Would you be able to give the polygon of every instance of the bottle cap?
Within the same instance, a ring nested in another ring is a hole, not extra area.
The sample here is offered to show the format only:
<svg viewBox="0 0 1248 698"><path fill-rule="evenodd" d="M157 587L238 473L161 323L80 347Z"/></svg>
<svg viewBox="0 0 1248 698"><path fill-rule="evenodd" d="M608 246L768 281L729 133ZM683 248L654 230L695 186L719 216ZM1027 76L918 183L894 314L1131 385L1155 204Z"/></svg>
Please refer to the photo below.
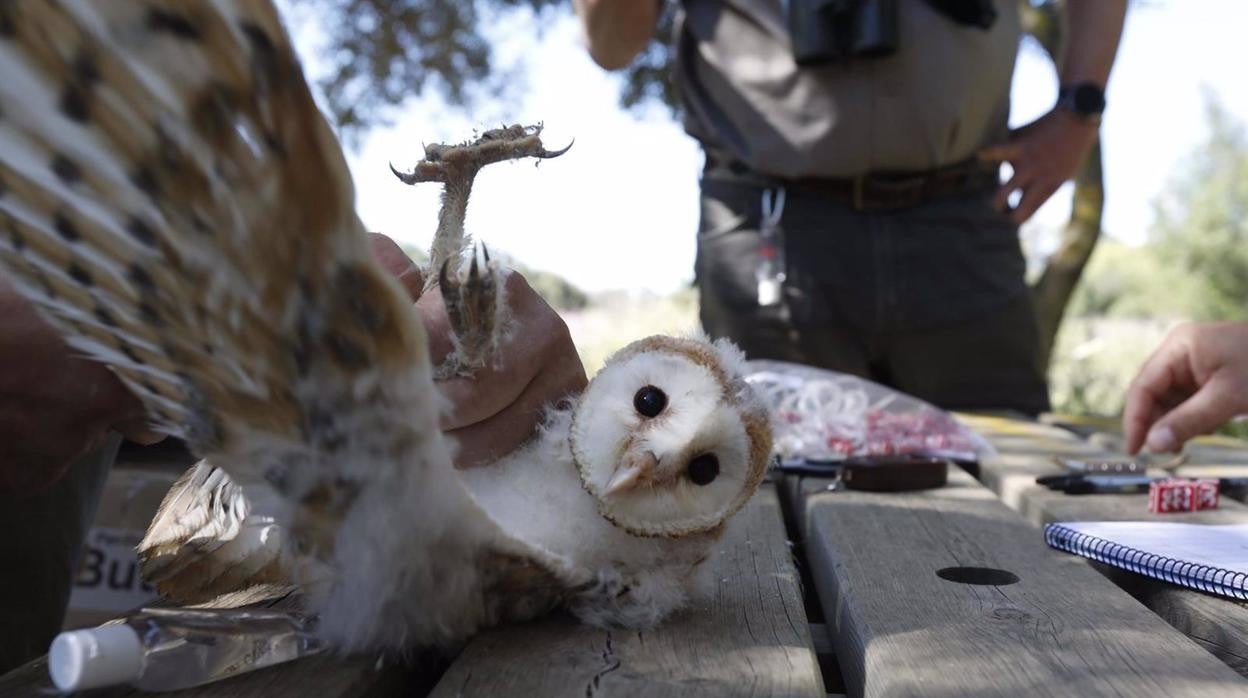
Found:
<svg viewBox="0 0 1248 698"><path fill-rule="evenodd" d="M140 677L143 661L143 650L138 633L127 624L115 624L61 633L52 641L48 656L48 664L51 678L59 690L69 692L133 682Z"/></svg>

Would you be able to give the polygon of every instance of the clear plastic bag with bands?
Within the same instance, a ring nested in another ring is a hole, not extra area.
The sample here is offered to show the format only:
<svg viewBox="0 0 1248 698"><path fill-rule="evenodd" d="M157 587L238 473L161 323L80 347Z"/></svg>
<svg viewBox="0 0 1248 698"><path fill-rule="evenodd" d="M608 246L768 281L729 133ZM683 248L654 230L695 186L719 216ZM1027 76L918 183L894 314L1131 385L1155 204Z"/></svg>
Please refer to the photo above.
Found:
<svg viewBox="0 0 1248 698"><path fill-rule="evenodd" d="M959 422L949 413L911 396L855 376L788 362L758 360L748 362L750 369L746 379L772 407L775 426L775 451L782 460L839 461L850 457L907 455L936 457L971 462L994 452L990 445Z"/></svg>

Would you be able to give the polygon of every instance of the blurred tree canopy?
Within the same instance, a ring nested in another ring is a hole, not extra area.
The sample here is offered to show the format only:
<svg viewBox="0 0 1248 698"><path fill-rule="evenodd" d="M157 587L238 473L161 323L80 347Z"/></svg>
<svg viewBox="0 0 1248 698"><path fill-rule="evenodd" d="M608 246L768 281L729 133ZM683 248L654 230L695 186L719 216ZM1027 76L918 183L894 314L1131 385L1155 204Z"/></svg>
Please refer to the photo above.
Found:
<svg viewBox="0 0 1248 698"><path fill-rule="evenodd" d="M347 135L387 122L390 111L408 99L434 89L452 106L470 106L486 91L492 98L509 97L507 83L496 61L486 29L511 12L529 12L544 16L549 9L569 7L568 0L287 0L294 10L313 18L324 36L320 56L326 65L318 80L332 117Z"/></svg>
<svg viewBox="0 0 1248 698"><path fill-rule="evenodd" d="M1248 144L1243 125L1236 122L1211 96L1207 103L1209 138L1192 156L1189 167L1178 175L1156 206L1157 218L1151 234L1151 251L1162 265L1195 286L1194 292L1189 292L1187 314L1197 320L1248 320Z"/></svg>
<svg viewBox="0 0 1248 698"><path fill-rule="evenodd" d="M1099 248L1088 269L1087 279L1071 304L1071 313L1083 317L1149 318L1211 320L1248 320L1248 135L1243 124L1236 122L1212 96L1207 98L1207 139L1187 158L1187 166L1174 174L1163 195L1154 203L1156 215L1146 246L1133 247L1111 242Z"/></svg>
<svg viewBox="0 0 1248 698"><path fill-rule="evenodd" d="M1155 203L1156 216L1145 245L1133 246L1110 240L1100 243L1087 268L1085 278L1070 303L1070 319L1064 324L1049 374L1054 408L1066 413L1110 415L1120 413L1127 388L1139 366L1159 343L1170 325L1179 320L1248 320L1248 138L1243 124L1236 123L1211 96L1207 103L1207 137L1186 160ZM1221 432L1248 438L1248 424L1224 426Z"/></svg>
<svg viewBox="0 0 1248 698"><path fill-rule="evenodd" d="M313 18L323 35L320 55L326 65L317 79L331 115L342 132L349 138L372 126L387 123L389 114L406 100L433 90L452 106L471 108L483 100L516 100L518 96L506 66L500 66L489 35L523 12L535 15L537 28L557 15L571 14L571 0L286 0L302 16ZM629 108L659 102L675 110L676 96L669 74L676 3L666 3L654 40L622 76L621 104Z"/></svg>

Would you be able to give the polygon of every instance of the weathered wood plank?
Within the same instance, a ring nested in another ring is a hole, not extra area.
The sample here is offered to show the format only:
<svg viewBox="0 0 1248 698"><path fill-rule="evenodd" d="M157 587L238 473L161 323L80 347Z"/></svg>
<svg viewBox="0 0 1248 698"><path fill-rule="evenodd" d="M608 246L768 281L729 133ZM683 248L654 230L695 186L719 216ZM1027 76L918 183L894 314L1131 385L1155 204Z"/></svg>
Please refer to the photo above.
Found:
<svg viewBox="0 0 1248 698"><path fill-rule="evenodd" d="M1068 495L1035 485L1035 476L1063 472L1052 460L1041 440L1030 443L1017 439L1019 427L998 428L1001 423L971 418L969 422L998 449L998 455L980 462L979 475L983 483L998 493L1002 500L1036 525L1056 521L1099 520L1151 520L1216 524L1248 522L1248 506L1224 496L1217 510L1176 514L1149 514L1146 495ZM1101 565L1094 566L1104 574L1174 627L1243 675L1248 677L1248 604L1205 594ZM1197 458L1197 464L1180 467L1178 473L1184 475L1243 476L1244 466L1219 466L1199 462L1204 458ZM1234 443L1218 438L1219 458L1224 459ZM1104 457L1122 457L1121 453L1103 450L1095 454Z"/></svg>
<svg viewBox="0 0 1248 698"><path fill-rule="evenodd" d="M954 468L947 487L933 491L891 494L825 490L826 480L808 480L787 490L799 495L805 548L850 695L1245 695L1248 682L1143 607L1079 558L1048 549L1040 533L964 472ZM937 571L949 567L987 567L1017 574L1018 583L990 586L956 583L937 576Z"/></svg>
<svg viewBox="0 0 1248 698"><path fill-rule="evenodd" d="M74 694L92 698L124 698L162 695L183 698L235 697L242 698L277 698L315 695L319 698L390 695L423 695L436 679L438 667L422 665L422 669L379 663L376 657L354 657L316 656L240 675L226 680L187 690L157 694L140 692L129 687L118 687ZM45 656L0 677L0 696L53 695L58 694L50 679ZM264 586L225 596L200 606L214 608L230 608L253 605L276 608L297 608L298 600L285 588Z"/></svg>
<svg viewBox="0 0 1248 698"><path fill-rule="evenodd" d="M824 696L823 689L775 491L767 485L734 521L713 564L713 591L703 600L649 632L592 629L563 617L489 631L474 639L450 667L432 694L436 697L492 695L557 696Z"/></svg>

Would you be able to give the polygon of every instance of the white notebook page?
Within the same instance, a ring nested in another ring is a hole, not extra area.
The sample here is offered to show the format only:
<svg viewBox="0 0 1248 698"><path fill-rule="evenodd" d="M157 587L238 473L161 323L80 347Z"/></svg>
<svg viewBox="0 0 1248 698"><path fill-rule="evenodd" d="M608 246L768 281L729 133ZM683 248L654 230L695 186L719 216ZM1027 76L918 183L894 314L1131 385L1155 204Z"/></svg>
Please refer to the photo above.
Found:
<svg viewBox="0 0 1248 698"><path fill-rule="evenodd" d="M1248 524L1214 525L1156 522L1064 522L1057 525L1084 535L1102 539L1126 547L1168 558L1248 574Z"/></svg>

